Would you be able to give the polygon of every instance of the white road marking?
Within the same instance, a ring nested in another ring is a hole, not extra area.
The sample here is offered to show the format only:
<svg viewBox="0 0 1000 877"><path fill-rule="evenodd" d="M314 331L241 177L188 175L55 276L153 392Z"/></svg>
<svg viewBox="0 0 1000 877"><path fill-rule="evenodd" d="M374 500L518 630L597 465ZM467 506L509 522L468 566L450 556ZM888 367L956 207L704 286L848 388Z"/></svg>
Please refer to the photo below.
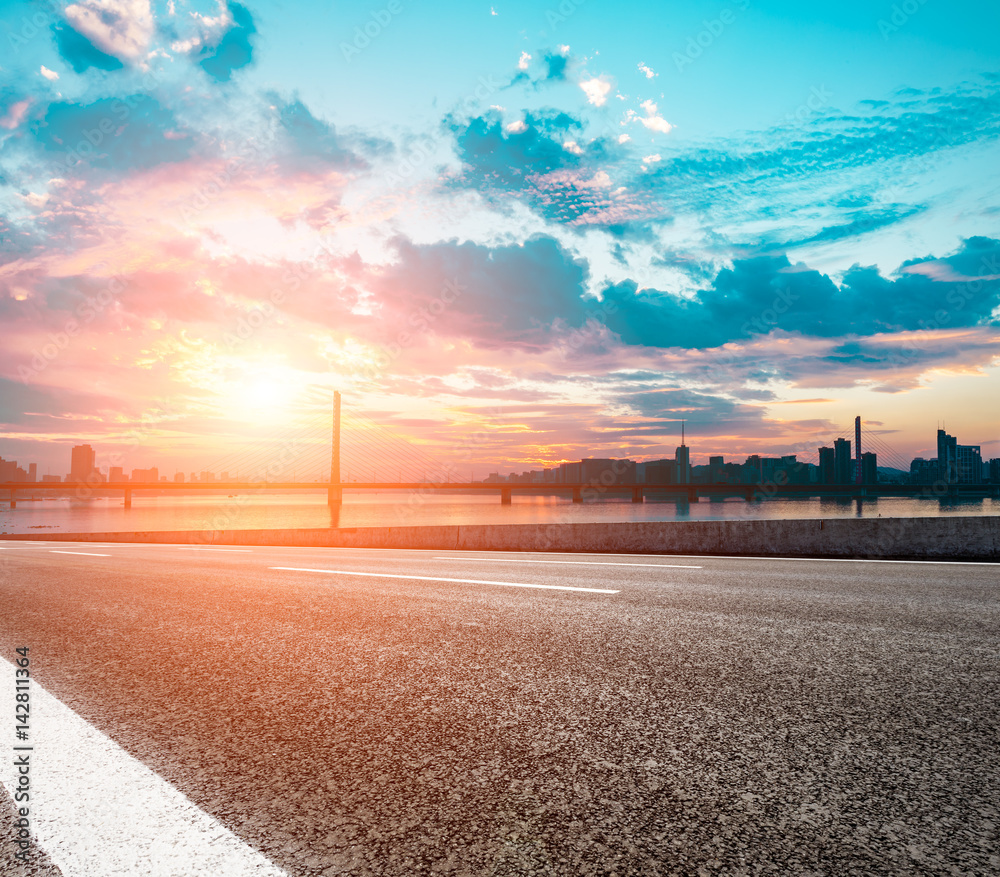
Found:
<svg viewBox="0 0 1000 877"><path fill-rule="evenodd" d="M998 566L997 562L983 561L915 560L893 559L795 557L786 556L696 555L637 553L566 552L538 552L523 551L514 553L536 553L550 555L580 556L586 554L597 556L620 557L660 557L672 559L724 560L751 561L781 561L811 563L816 562L880 563L939 565L953 566L964 565L973 565ZM479 555L486 553L493 557L504 552L477 552L470 550L470 560ZM377 549L363 549L383 551L391 549ZM435 549L423 549L424 552ZM410 549L416 551L422 549Z"/></svg>
<svg viewBox="0 0 1000 877"><path fill-rule="evenodd" d="M42 546L18 546L14 547L0 546L0 550L37 550Z"/></svg>
<svg viewBox="0 0 1000 877"><path fill-rule="evenodd" d="M418 580L503 586L521 588L558 590L593 593L612 594L620 593L619 590L589 588L565 586L478 580L381 573L369 573L353 571L306 568L272 567L269 569L276 570L297 571L368 577Z"/></svg>
<svg viewBox="0 0 1000 877"><path fill-rule="evenodd" d="M185 547L179 547L178 550L187 550L210 551L237 552L244 552L251 553L253 549L227 548L217 548Z"/></svg>
<svg viewBox="0 0 1000 877"><path fill-rule="evenodd" d="M113 556L109 554L96 553L88 552L66 551L58 550L50 550L50 553L55 553L75 555L106 557Z"/></svg>
<svg viewBox="0 0 1000 877"><path fill-rule="evenodd" d="M222 875L241 877L288 877L281 870L190 801L184 795L32 681L29 740L15 744L33 747L30 752L19 750L0 759L0 781L13 796L18 780L14 758L25 755L29 757L30 799L28 803L32 841L42 847L65 877L128 877L139 874L155 877L216 877ZM0 703L14 704L15 666L0 658Z"/></svg>
<svg viewBox="0 0 1000 877"><path fill-rule="evenodd" d="M609 565L666 568L703 569L702 566L672 564L664 564L629 562L601 561L576 561L521 559L516 559L493 556L488 559L496 563L519 563L573 565ZM462 561L468 562L471 558L453 557L441 557L433 558L439 560Z"/></svg>

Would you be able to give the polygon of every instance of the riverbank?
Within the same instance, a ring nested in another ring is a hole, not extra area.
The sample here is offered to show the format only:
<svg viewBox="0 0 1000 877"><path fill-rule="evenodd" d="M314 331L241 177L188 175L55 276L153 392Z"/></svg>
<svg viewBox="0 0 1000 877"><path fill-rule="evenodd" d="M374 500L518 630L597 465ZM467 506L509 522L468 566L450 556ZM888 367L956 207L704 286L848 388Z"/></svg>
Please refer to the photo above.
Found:
<svg viewBox="0 0 1000 877"><path fill-rule="evenodd" d="M538 524L492 524L398 527L186 530L83 533L4 534L0 540L60 542L101 542L252 546L256 545L484 551L534 551L839 558L972 560L983 561L1000 560L1000 516L964 516L950 517L796 519Z"/></svg>

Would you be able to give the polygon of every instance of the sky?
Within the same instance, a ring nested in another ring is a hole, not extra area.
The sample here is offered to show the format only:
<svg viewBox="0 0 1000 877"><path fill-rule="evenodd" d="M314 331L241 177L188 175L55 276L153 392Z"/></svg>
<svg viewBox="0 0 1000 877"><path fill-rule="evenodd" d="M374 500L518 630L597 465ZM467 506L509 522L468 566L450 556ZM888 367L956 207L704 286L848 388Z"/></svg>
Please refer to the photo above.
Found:
<svg viewBox="0 0 1000 877"><path fill-rule="evenodd" d="M5 0L0 18L0 455L64 475L71 446L84 441L126 466L189 470L327 414L331 392L431 456L488 472L541 468L587 456L653 459L674 455L682 419L695 465L712 455L793 454L815 463L816 448L851 430L855 414L902 460L934 456L938 426L1000 458L1000 5L986 2L631 2L247 2L224 0Z"/></svg>

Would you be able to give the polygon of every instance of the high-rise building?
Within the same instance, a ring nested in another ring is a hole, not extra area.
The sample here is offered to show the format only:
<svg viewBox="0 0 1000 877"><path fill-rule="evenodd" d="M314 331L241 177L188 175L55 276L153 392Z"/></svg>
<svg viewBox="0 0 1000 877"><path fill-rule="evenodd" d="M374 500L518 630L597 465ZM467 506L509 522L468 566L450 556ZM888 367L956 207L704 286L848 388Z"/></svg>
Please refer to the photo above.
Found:
<svg viewBox="0 0 1000 877"><path fill-rule="evenodd" d="M599 458L589 458L580 461L581 481L586 484L608 486L635 483L635 463L630 460L622 460Z"/></svg>
<svg viewBox="0 0 1000 877"><path fill-rule="evenodd" d="M981 446L970 446L956 445L956 454L957 484L982 484L982 467Z"/></svg>
<svg viewBox="0 0 1000 877"><path fill-rule="evenodd" d="M991 484L1000 484L1000 458L994 458L989 460L989 480Z"/></svg>
<svg viewBox="0 0 1000 877"><path fill-rule="evenodd" d="M28 481L33 483L37 482L37 463L30 463L28 471Z"/></svg>
<svg viewBox="0 0 1000 877"><path fill-rule="evenodd" d="M644 464L644 483L665 485L678 483L677 462L668 458L655 461L650 461Z"/></svg>
<svg viewBox="0 0 1000 877"><path fill-rule="evenodd" d="M931 484L938 479L940 473L937 459L935 458L929 460L919 457L912 460L910 466L910 483L915 484Z"/></svg>
<svg viewBox="0 0 1000 877"><path fill-rule="evenodd" d="M71 460L70 479L76 481L88 481L95 468L96 453L88 443L83 445L73 446L71 453Z"/></svg>
<svg viewBox="0 0 1000 877"><path fill-rule="evenodd" d="M124 474L123 467L117 466L109 467L108 480L109 483L120 483L128 480Z"/></svg>
<svg viewBox="0 0 1000 877"><path fill-rule="evenodd" d="M878 483L877 458L876 453L866 452L861 455L861 467L862 483L866 485L873 485Z"/></svg>
<svg viewBox="0 0 1000 877"><path fill-rule="evenodd" d="M15 474L18 467L16 461L6 461L0 456L0 482L15 482Z"/></svg>
<svg viewBox="0 0 1000 877"><path fill-rule="evenodd" d="M174 483L184 483L185 479L185 476L183 472L176 472L174 478Z"/></svg>
<svg viewBox="0 0 1000 877"><path fill-rule="evenodd" d="M835 484L850 484L854 482L854 464L851 451L851 441L839 437L834 443Z"/></svg>
<svg viewBox="0 0 1000 877"><path fill-rule="evenodd" d="M819 483L824 484L832 484L836 483L835 453L834 448L828 447L821 447L818 449L819 457Z"/></svg>
<svg viewBox="0 0 1000 877"><path fill-rule="evenodd" d="M937 456L939 472L937 477L948 485L958 483L957 438L949 435L942 429L937 429Z"/></svg>

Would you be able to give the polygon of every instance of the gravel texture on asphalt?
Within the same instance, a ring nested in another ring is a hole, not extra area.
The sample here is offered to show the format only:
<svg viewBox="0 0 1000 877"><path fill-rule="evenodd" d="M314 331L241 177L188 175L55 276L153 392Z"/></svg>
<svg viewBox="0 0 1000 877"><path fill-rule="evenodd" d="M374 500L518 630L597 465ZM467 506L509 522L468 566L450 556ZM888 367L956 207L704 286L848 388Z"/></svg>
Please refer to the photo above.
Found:
<svg viewBox="0 0 1000 877"><path fill-rule="evenodd" d="M504 564L503 555L469 555L466 563L435 561L435 553L269 549L227 556L130 545L107 559L16 552L0 580L0 649L31 645L35 679L290 875L739 875L1000 874L1000 704L1000 567L696 558L697 569ZM371 572L619 588L617 596L274 571L271 566L322 566Z"/></svg>

